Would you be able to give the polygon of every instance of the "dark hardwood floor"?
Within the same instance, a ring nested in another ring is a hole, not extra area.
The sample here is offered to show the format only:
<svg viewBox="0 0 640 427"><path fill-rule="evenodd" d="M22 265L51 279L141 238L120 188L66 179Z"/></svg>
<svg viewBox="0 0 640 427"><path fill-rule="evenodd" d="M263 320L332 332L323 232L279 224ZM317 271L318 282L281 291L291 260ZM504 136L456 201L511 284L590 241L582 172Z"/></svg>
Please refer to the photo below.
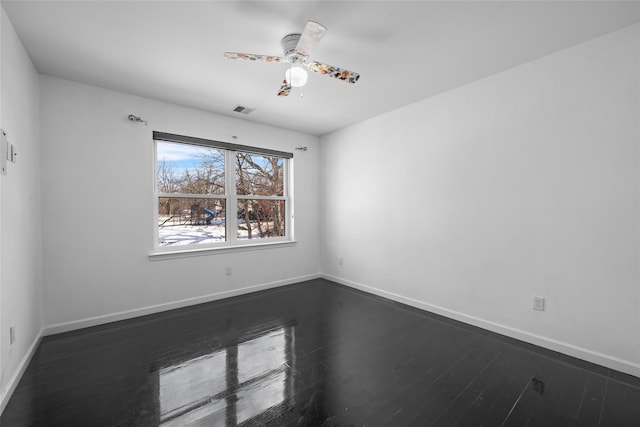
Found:
<svg viewBox="0 0 640 427"><path fill-rule="evenodd" d="M0 420L1 427L34 426L257 426L640 426L640 379L633 377L322 280L314 281L44 338Z"/></svg>

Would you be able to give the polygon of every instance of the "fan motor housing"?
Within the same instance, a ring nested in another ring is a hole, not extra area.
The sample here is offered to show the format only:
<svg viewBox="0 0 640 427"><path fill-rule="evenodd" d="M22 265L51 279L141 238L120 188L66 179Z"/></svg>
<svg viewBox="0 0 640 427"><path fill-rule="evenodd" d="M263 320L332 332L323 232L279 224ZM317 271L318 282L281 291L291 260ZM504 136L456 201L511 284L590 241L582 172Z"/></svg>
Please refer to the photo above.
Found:
<svg viewBox="0 0 640 427"><path fill-rule="evenodd" d="M295 64L302 63L303 59L299 57L296 51L296 47L301 37L301 34L293 33L295 34L288 34L282 38L281 45L283 49L284 57L291 63Z"/></svg>

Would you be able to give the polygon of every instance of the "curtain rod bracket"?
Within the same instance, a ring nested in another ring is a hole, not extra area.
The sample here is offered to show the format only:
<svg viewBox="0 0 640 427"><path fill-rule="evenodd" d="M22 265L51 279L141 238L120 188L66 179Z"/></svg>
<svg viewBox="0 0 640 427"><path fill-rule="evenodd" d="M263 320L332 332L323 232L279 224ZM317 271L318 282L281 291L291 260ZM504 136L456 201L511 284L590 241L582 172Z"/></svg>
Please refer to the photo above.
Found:
<svg viewBox="0 0 640 427"><path fill-rule="evenodd" d="M142 119L141 117L130 114L129 116L128 114L128 119L133 122L145 123L144 124L146 127L147 125L147 121Z"/></svg>

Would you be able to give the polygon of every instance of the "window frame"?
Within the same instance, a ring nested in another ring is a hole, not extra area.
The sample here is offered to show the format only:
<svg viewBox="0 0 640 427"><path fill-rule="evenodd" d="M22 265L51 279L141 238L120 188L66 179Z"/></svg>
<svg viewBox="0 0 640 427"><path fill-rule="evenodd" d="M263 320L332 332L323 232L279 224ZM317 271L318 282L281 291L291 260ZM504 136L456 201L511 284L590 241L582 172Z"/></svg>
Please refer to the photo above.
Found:
<svg viewBox="0 0 640 427"><path fill-rule="evenodd" d="M226 250L233 250L295 243L294 237L293 192L293 154L259 147L255 147L153 131L153 177L152 181L153 187L153 244L150 256L158 255L187 254L203 252ZM191 145L217 149L224 153L225 193L221 194L163 193L158 191L158 141ZM168 246L160 246L159 237L159 214L158 209L159 201L161 197L223 200L225 204L225 240L221 242ZM246 153L256 155L279 157L283 159L282 171L283 177L283 196L238 195L236 189L236 168L235 161L236 153ZM238 201L245 200L259 200L284 201L284 220L285 236L247 239L238 238Z"/></svg>

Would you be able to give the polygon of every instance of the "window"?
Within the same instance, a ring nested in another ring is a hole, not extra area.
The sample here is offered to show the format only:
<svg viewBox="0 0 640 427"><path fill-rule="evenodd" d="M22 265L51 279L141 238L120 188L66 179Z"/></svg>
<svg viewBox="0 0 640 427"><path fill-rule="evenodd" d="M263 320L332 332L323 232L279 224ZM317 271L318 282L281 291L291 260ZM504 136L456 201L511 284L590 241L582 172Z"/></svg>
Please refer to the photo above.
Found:
<svg viewBox="0 0 640 427"><path fill-rule="evenodd" d="M292 237L291 223L292 203L288 188L291 153L163 133L154 132L156 171L155 175L156 215L155 249L160 252L243 245L269 242L290 241Z"/></svg>

